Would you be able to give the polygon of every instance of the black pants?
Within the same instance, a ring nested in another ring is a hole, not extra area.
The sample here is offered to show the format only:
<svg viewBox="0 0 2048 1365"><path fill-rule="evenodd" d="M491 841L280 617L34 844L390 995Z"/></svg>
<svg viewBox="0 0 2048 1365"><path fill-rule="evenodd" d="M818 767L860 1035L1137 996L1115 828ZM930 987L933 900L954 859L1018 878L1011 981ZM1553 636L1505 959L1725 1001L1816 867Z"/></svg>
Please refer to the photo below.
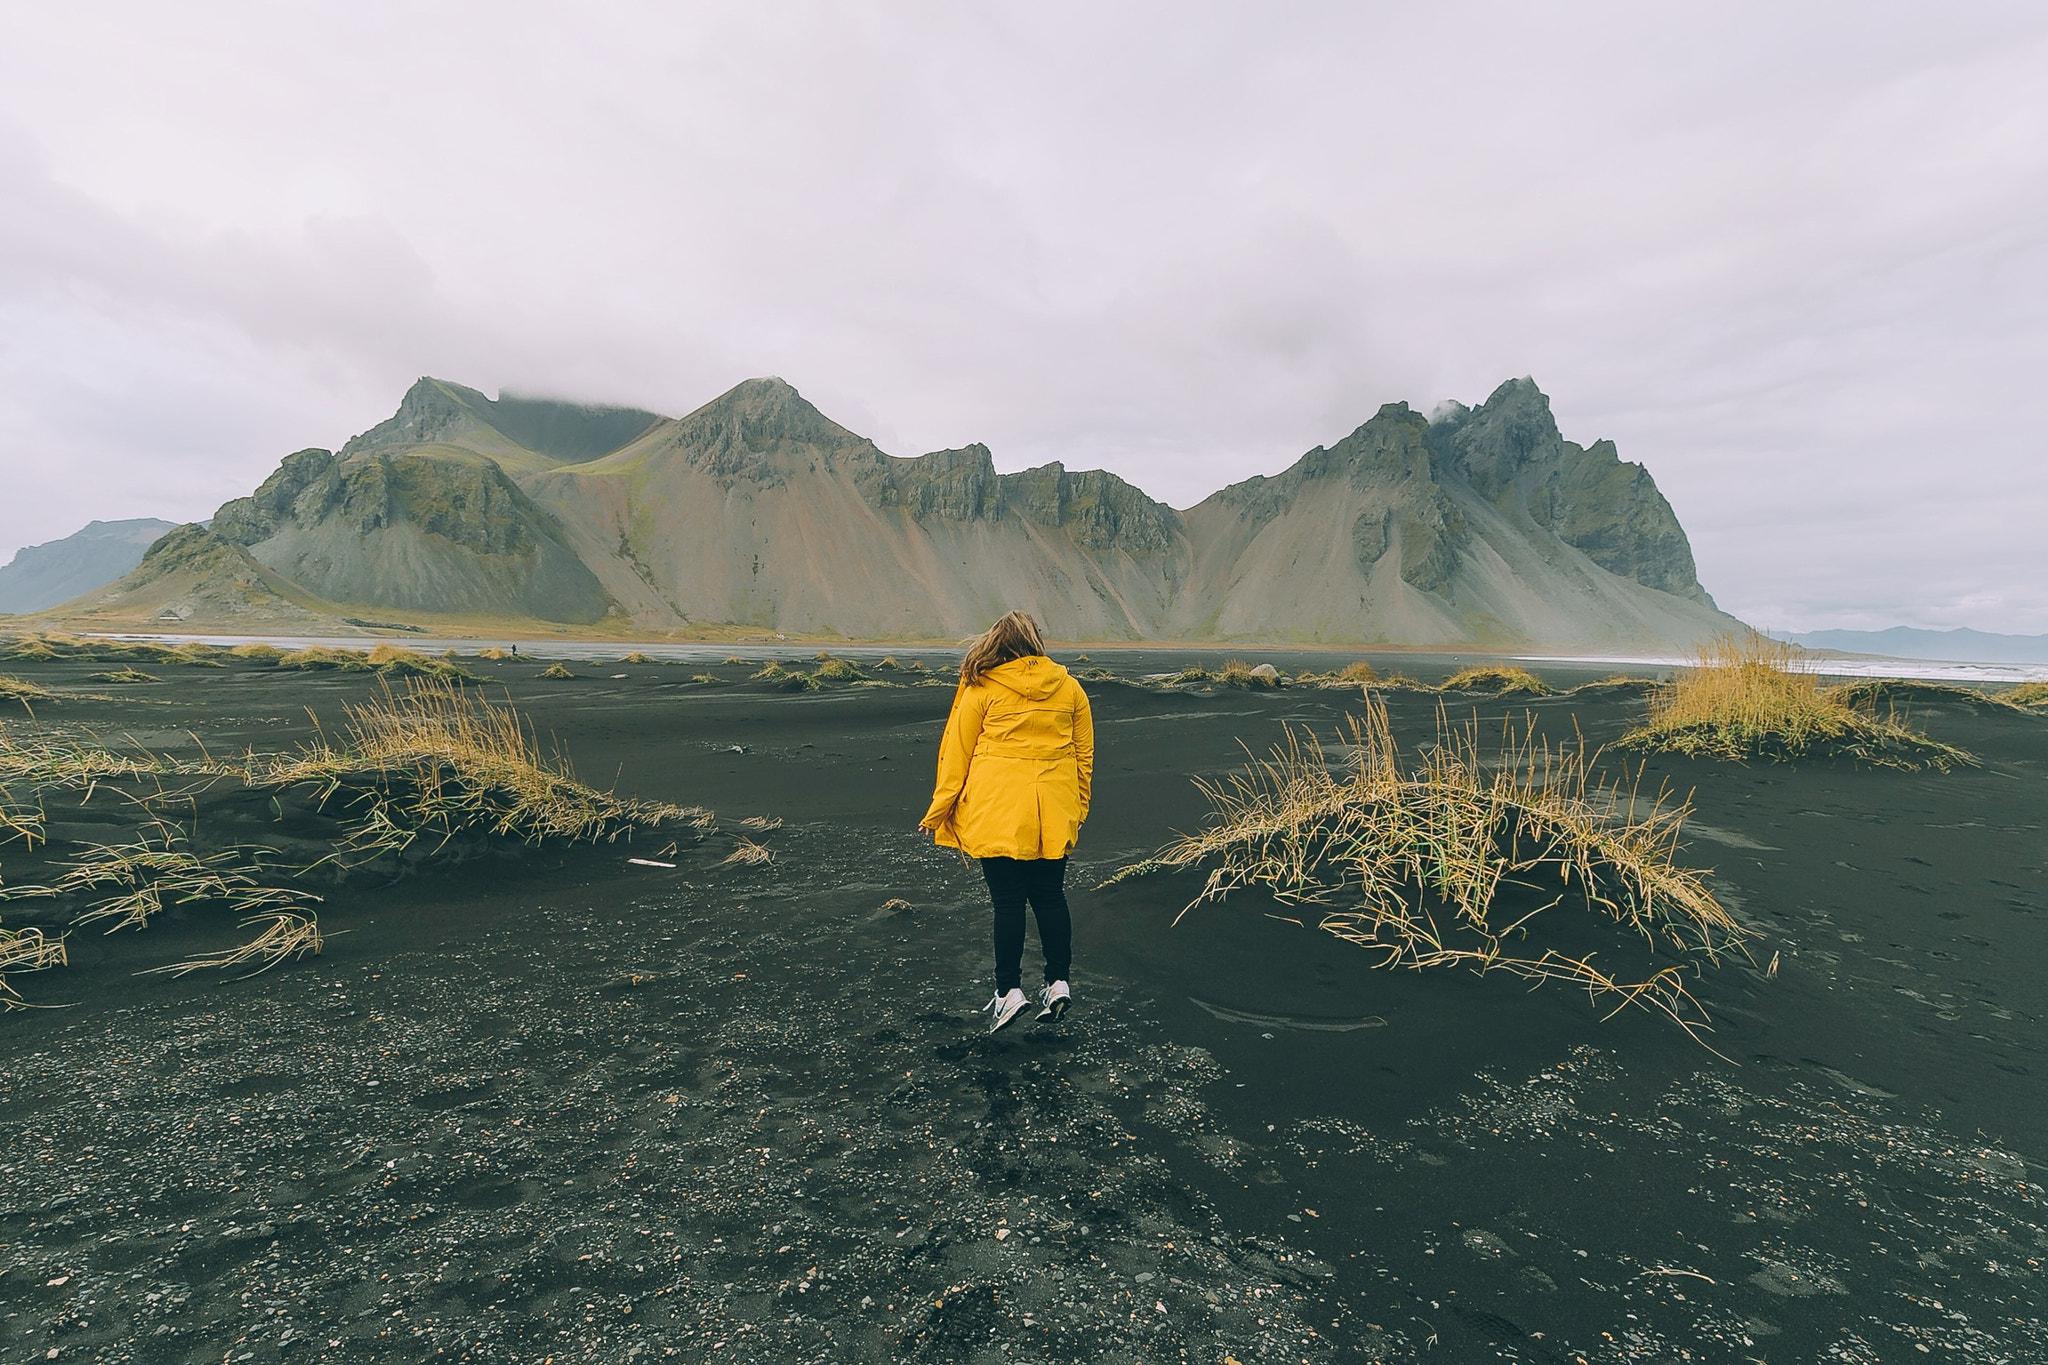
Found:
<svg viewBox="0 0 2048 1365"><path fill-rule="evenodd" d="M1021 987L1021 963L1025 934L1025 906L1029 904L1035 916L1045 960L1044 981L1068 980L1071 967L1071 920L1063 888L1067 859L1018 859L997 856L981 859L981 867L991 895L994 915L993 933L996 969L996 990L999 995Z"/></svg>

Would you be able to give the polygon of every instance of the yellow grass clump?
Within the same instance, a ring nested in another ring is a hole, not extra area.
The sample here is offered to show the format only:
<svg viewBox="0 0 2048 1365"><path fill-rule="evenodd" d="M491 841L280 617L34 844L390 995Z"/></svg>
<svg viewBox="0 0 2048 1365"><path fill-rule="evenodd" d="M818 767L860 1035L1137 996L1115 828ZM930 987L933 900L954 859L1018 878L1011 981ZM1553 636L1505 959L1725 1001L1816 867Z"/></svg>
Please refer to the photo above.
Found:
<svg viewBox="0 0 2048 1365"><path fill-rule="evenodd" d="M146 969L139 974L163 974L182 976L203 969L225 970L259 963L239 979L255 976L285 961L321 953L325 944L315 916L291 911L273 911L243 920L241 927L246 929L261 925L265 926L251 941L223 952L193 956L177 963Z"/></svg>
<svg viewBox="0 0 2048 1365"><path fill-rule="evenodd" d="M2030 707L2048 705L2048 681L2031 681L2019 685L2002 694L2001 699L2013 705Z"/></svg>
<svg viewBox="0 0 2048 1365"><path fill-rule="evenodd" d="M1658 686L1656 679L1623 674L1616 674L1608 677L1579 685L1570 689L1571 694L1579 696L1599 697L1629 692L1646 692Z"/></svg>
<svg viewBox="0 0 2048 1365"><path fill-rule="evenodd" d="M471 830L537 844L547 840L596 841L684 817L677 807L624 799L580 784L563 756L544 754L524 719L509 706L496 705L443 679L409 679L399 691L387 686L369 702L346 706L347 728L338 745L324 741L299 756L253 763L248 778L258 785L318 784L322 805L338 799L357 813L339 848L344 860L406 850L423 837L441 842Z"/></svg>
<svg viewBox="0 0 2048 1365"><path fill-rule="evenodd" d="M502 647L494 646L488 646L478 651L476 657L483 660L500 661L513 657L509 651Z"/></svg>
<svg viewBox="0 0 2048 1365"><path fill-rule="evenodd" d="M233 657L253 663L274 665L284 657L285 651L268 644L252 642L233 647L229 652Z"/></svg>
<svg viewBox="0 0 2048 1365"><path fill-rule="evenodd" d="M457 682L480 681L475 675L444 658L431 658L422 653L387 643L380 643L372 648L365 657L365 664L388 675L431 677Z"/></svg>
<svg viewBox="0 0 2048 1365"><path fill-rule="evenodd" d="M1474 666L1458 671L1444 681L1441 690L1481 692L1496 695L1519 693L1541 696L1552 694L1553 689L1525 669L1505 666Z"/></svg>
<svg viewBox="0 0 2048 1365"><path fill-rule="evenodd" d="M625 664L636 665L647 665L656 664L658 661L637 650L623 657L620 662Z"/></svg>
<svg viewBox="0 0 2048 1365"><path fill-rule="evenodd" d="M743 836L735 836L735 846L725 859L721 860L722 864L757 865L771 864L775 859L772 851L756 841Z"/></svg>
<svg viewBox="0 0 2048 1365"><path fill-rule="evenodd" d="M866 675L851 661L826 656L817 666L811 676L821 681L841 681L850 682L862 680Z"/></svg>
<svg viewBox="0 0 2048 1365"><path fill-rule="evenodd" d="M1111 879L1159 869L1212 865L1197 904L1260 886L1278 900L1317 908L1319 928L1379 953L1378 967L1461 967L1583 987L1593 996L1660 1010L1696 1036L1709 1022L1686 986L1686 972L1742 947L1743 933L1696 871L1677 864L1678 840L1690 803L1640 799L1635 789L1593 781L1591 754L1580 744L1557 750L1525 730L1506 733L1499 754L1483 753L1475 724L1455 728L1439 713L1436 743L1420 761L1405 762L1393 739L1384 705L1375 696L1343 737L1345 759L1334 764L1313 736L1290 728L1285 744L1225 780L1196 782L1213 807L1208 826ZM1579 942L1602 918L1682 963L1648 964L1633 980L1595 966L1596 948L1531 945L1537 930Z"/></svg>
<svg viewBox="0 0 2048 1365"><path fill-rule="evenodd" d="M817 674L785 668L779 661L771 660L759 670L750 676L750 681L762 682L782 690L815 690L823 684Z"/></svg>
<svg viewBox="0 0 2048 1365"><path fill-rule="evenodd" d="M0 723L0 784L21 784L35 790L92 792L99 783L115 779L159 778L172 775L201 774L217 771L206 764L190 764L139 748L122 754L91 744L45 735L36 736L24 744L6 725Z"/></svg>
<svg viewBox="0 0 2048 1365"><path fill-rule="evenodd" d="M75 924L111 921L107 933L126 927L143 928L168 905L207 901L222 902L247 915L281 903L309 899L300 892L261 885L244 862L246 854L266 850L228 850L206 855L192 854L181 829L159 820L141 829L139 839L127 844L90 844L70 861L64 874L48 890L61 897L88 891L113 891L75 916Z"/></svg>
<svg viewBox="0 0 2048 1365"><path fill-rule="evenodd" d="M24 679L0 675L0 700L17 702L31 711L34 702L54 702L58 697L46 688Z"/></svg>
<svg viewBox="0 0 2048 1365"><path fill-rule="evenodd" d="M1375 667L1365 660L1359 660L1345 666L1335 674L1337 682L1370 686L1380 681L1380 676Z"/></svg>
<svg viewBox="0 0 2048 1365"><path fill-rule="evenodd" d="M1273 688L1282 685L1277 672L1263 673L1256 671L1253 665L1241 659L1229 659L1215 676L1216 681L1225 685L1240 688Z"/></svg>
<svg viewBox="0 0 2048 1365"><path fill-rule="evenodd" d="M13 642L6 654L8 658L21 660L46 661L60 657L59 651L47 640L39 636L32 635L22 637Z"/></svg>
<svg viewBox="0 0 2048 1365"><path fill-rule="evenodd" d="M111 684L130 685L159 683L163 680L156 676L128 666L122 668L89 674L87 680Z"/></svg>
<svg viewBox="0 0 2048 1365"><path fill-rule="evenodd" d="M276 662L278 668L314 671L330 670L367 671L372 667L365 652L321 646L313 646L283 654Z"/></svg>
<svg viewBox="0 0 2048 1365"><path fill-rule="evenodd" d="M578 676L562 663L556 662L544 669L536 676L541 679L560 680L574 679Z"/></svg>
<svg viewBox="0 0 2048 1365"><path fill-rule="evenodd" d="M0 1009L28 1008L28 1004L6 978L8 973L43 970L68 964L68 954L63 936L52 939L37 927L11 931L0 927Z"/></svg>
<svg viewBox="0 0 2048 1365"><path fill-rule="evenodd" d="M20 838L31 850L37 843L46 841L44 812L39 808L13 805L0 794L0 845ZM8 894L0 890L0 899Z"/></svg>
<svg viewBox="0 0 2048 1365"><path fill-rule="evenodd" d="M1810 756L1843 756L1885 767L1942 769L1972 760L1969 755L1906 726L1892 714L1878 715L1873 707L1854 705L1858 693L1823 686L1818 676L1795 667L1802 653L1797 647L1759 635L1723 635L1699 647L1691 666L1651 695L1646 723L1622 737L1621 744L1641 750L1735 760L1762 758L1787 760Z"/></svg>
<svg viewBox="0 0 2048 1365"><path fill-rule="evenodd" d="M201 642L191 641L171 647L160 656L163 662L187 666L224 668L225 664L217 656L225 651Z"/></svg>

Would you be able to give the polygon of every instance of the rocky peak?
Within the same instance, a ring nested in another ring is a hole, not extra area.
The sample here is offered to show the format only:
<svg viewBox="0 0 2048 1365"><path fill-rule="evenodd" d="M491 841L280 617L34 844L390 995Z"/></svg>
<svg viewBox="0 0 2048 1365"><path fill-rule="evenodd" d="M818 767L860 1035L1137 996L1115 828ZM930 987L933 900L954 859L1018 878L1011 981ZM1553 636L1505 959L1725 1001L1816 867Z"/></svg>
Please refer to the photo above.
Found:
<svg viewBox="0 0 2048 1365"><path fill-rule="evenodd" d="M1506 380L1476 409L1442 409L1429 429L1429 444L1441 471L1459 479L1509 517L1524 518L1585 554L1600 567L1653 588L1708 605L1712 602L1698 583L1690 545L1672 509L1643 465L1622 461L1612 441L1601 440L1586 448L1561 438L1547 399L1532 378Z"/></svg>
<svg viewBox="0 0 2048 1365"><path fill-rule="evenodd" d="M999 482L988 447L978 443L962 448L937 451L912 459L885 458L858 475L865 495L878 507L904 506L919 520L935 517L959 522L986 519L996 514Z"/></svg>
<svg viewBox="0 0 2048 1365"><path fill-rule="evenodd" d="M490 401L477 391L429 377L422 377L408 389L394 416L351 439L340 451L343 459L369 450L403 448L438 442L480 422L479 408L487 408Z"/></svg>
<svg viewBox="0 0 2048 1365"><path fill-rule="evenodd" d="M1429 442L1441 461L1485 497L1496 499L1533 466L1540 469L1555 466L1562 458L1564 445L1547 398L1531 378L1505 380L1476 410L1459 406L1428 427Z"/></svg>
<svg viewBox="0 0 2048 1365"><path fill-rule="evenodd" d="M872 443L827 418L788 383L776 376L747 380L675 423L674 438L719 475L776 478L777 457L855 454L877 461L884 458Z"/></svg>
<svg viewBox="0 0 2048 1365"><path fill-rule="evenodd" d="M1122 549L1128 552L1157 552L1168 548L1182 528L1180 515L1111 473L1101 470L1068 472L1060 462L997 477L1001 509L1043 526L1065 527L1081 545L1094 550Z"/></svg>

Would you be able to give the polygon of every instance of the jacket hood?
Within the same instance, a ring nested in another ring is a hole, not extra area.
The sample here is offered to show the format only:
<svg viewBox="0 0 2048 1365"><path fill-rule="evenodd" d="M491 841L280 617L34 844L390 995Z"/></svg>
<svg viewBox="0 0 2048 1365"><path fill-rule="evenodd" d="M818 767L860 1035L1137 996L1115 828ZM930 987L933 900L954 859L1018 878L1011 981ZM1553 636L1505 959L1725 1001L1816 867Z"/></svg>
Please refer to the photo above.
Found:
<svg viewBox="0 0 2048 1365"><path fill-rule="evenodd" d="M1044 656L1028 656L1008 661L982 674L984 682L1002 686L1031 701L1049 700L1069 678L1067 669Z"/></svg>

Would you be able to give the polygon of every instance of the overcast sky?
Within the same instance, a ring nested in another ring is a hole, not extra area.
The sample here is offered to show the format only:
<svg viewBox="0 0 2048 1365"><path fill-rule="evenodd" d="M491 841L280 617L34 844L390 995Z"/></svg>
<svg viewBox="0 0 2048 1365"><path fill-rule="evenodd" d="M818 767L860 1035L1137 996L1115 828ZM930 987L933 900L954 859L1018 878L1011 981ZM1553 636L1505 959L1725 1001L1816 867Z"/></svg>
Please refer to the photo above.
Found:
<svg viewBox="0 0 2048 1365"><path fill-rule="evenodd" d="M1387 400L1478 402L1504 377L1534 375L1572 440L1613 439L1665 489L1721 604L1761 627L1928 625L2048 632L2048 5L2024 3L1711 3L853 4L15 3L0 0L0 554L105 517L197 518L252 487L292 448L337 444L387 415L413 377L686 412L750 375L781 374L833 417L901 456L983 440L1002 468L1106 466L1177 506L1341 437Z"/></svg>

